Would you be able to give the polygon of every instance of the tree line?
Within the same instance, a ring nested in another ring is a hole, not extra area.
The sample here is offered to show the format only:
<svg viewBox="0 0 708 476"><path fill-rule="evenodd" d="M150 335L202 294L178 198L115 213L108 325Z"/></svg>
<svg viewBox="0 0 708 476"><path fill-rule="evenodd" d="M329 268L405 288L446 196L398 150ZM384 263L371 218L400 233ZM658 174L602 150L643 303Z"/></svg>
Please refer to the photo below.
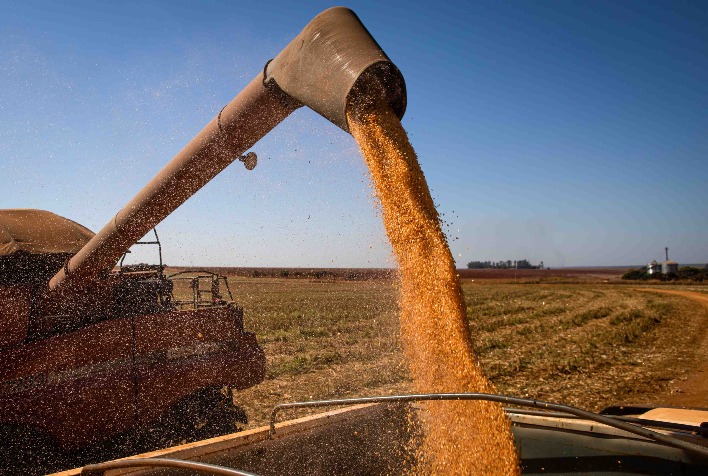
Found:
<svg viewBox="0 0 708 476"><path fill-rule="evenodd" d="M539 265L532 265L526 258L521 260L491 261L470 261L467 265L467 269L544 269L544 264L542 260Z"/></svg>
<svg viewBox="0 0 708 476"><path fill-rule="evenodd" d="M647 266L640 268L631 270L625 273L622 277L622 279L629 280L687 280L701 282L708 280L708 264L702 268L698 268L690 266L684 266L679 269L678 274L674 273L669 273L665 274L661 273L657 273L649 274Z"/></svg>

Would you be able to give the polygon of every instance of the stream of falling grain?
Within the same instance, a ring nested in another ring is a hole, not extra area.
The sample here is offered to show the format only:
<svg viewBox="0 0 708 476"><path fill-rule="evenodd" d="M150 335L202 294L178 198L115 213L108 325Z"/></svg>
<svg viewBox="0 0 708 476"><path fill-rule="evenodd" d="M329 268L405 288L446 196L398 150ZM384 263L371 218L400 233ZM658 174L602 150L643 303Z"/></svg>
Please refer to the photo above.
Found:
<svg viewBox="0 0 708 476"><path fill-rule="evenodd" d="M466 315L466 310L453 259L440 225L439 218L415 153L400 122L393 112L385 108L348 115L349 125L370 170L376 193L381 203L384 225L400 269L401 289L401 331L404 349L410 365L416 392L426 393L461 392L478 392L493 393L494 389L484 376L474 356ZM423 419L424 438L418 453L417 474L452 475L472 474L487 475L516 475L520 472L509 421L500 405L492 402L431 402L426 404Z"/></svg>

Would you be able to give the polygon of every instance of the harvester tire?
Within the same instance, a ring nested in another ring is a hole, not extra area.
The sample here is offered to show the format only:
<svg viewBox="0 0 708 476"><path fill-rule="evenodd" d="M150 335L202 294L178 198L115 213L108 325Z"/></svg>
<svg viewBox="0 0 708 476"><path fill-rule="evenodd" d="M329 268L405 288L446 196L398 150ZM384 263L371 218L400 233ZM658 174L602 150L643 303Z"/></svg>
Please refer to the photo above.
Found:
<svg viewBox="0 0 708 476"><path fill-rule="evenodd" d="M234 404L231 389L227 387L220 388L214 387L207 387L187 396L179 401L138 436L137 441L145 450L168 447L184 443L196 441L239 431L248 420L243 409Z"/></svg>

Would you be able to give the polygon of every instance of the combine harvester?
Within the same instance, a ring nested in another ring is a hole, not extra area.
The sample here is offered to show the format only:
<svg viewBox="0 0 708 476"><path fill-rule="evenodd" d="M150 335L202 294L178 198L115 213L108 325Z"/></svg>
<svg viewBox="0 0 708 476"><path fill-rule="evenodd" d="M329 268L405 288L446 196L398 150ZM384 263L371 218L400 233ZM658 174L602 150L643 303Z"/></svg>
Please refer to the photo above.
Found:
<svg viewBox="0 0 708 476"><path fill-rule="evenodd" d="M158 268L112 270L118 261L138 240L234 160L241 159L252 169L255 156L241 155L297 108L306 105L349 133L347 111L373 104L387 103L400 119L406 111L406 96L404 78L352 11L337 6L320 14L233 99L172 161L95 236L81 226L43 211L9 210L0 215L1 295L2 303L0 424L19 435L36 431L69 450L119 435L163 417L187 398L223 384L241 389L261 382L264 374L264 357L253 336L243 330L242 311L232 303L215 297L209 307L179 310L171 296L172 281ZM241 432L116 461L92 465L59 474L218 474L400 474L413 463L409 414L421 400L491 400L528 410L508 409L525 474L549 473L616 474L708 474L708 410L617 407L597 415L566 406L495 395L473 394L439 394L286 404L274 408L271 427ZM290 407L322 407L330 405L347 405L342 409L276 424L277 413ZM29 458L19 473L37 473ZM6 449L3 458L14 457Z"/></svg>

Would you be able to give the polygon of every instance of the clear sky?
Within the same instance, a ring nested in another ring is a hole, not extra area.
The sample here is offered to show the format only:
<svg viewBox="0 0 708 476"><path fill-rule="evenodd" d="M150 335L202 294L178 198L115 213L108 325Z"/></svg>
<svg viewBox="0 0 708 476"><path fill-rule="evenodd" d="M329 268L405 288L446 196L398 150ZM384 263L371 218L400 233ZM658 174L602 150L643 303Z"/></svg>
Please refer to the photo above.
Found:
<svg viewBox="0 0 708 476"><path fill-rule="evenodd" d="M346 5L353 9L403 73L408 86L408 108L404 121L444 221L453 253L462 268L470 260L526 259L552 266L639 264L662 259L665 245L678 263L705 263L708 259L708 3L631 1L426 2L408 1L354 1ZM0 0L0 208L44 208L98 230L302 29L313 16L333 4L320 2L264 1L57 2ZM158 227L168 265L375 267L393 265L364 164L352 137L303 107L253 147L260 164L250 173L236 162L171 215Z"/></svg>

